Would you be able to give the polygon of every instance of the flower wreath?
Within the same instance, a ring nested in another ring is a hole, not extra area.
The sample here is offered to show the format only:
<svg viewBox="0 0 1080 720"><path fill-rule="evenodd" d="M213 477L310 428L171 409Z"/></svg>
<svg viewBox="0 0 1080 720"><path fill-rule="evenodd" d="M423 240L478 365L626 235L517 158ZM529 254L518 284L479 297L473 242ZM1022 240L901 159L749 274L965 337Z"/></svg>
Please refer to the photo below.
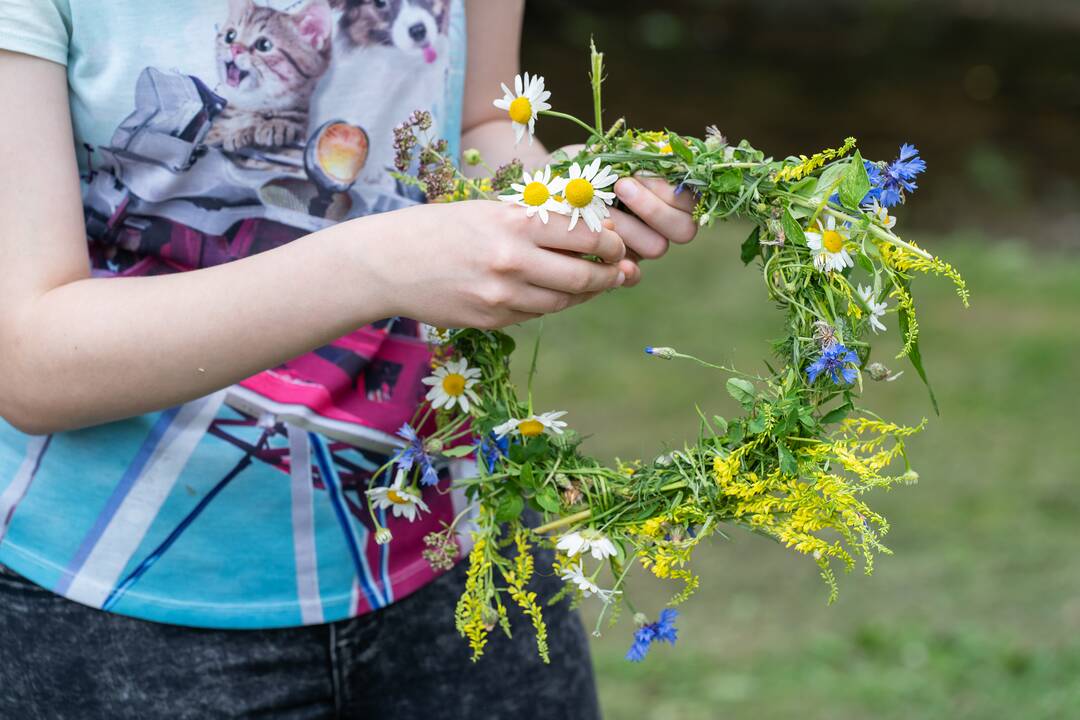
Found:
<svg viewBox="0 0 1080 720"><path fill-rule="evenodd" d="M566 581L560 594L602 602L596 632L608 614L613 624L624 602L626 573L638 562L657 577L683 581L671 605L684 601L699 583L687 565L694 548L726 524L743 525L815 560L834 600L837 593L834 566L850 570L860 558L869 574L889 524L862 499L869 490L918 480L905 451L905 439L924 428L894 424L856 404L865 378L891 382L902 375L871 359L870 337L885 329L884 318L895 311L903 345L896 358L907 358L928 389L910 280L918 272L950 278L966 306L967 286L952 266L897 235L890 209L904 202L926 165L912 145L905 145L891 164L863 160L853 139L813 155L774 161L744 141L733 145L713 126L702 139L626 128L622 118L606 129L601 119L602 54L591 48L594 125L550 108L543 77L524 74L493 104L506 111L519 139L532 136L537 116L560 116L588 132L585 149L531 175L516 161L477 181L464 177L446 155L447 142L430 138L431 116L419 111L395 130L397 178L420 188L432 202L497 197L544 221L557 212L598 231L615 196L607 188L620 177L641 173L661 177L697 198L694 216L702 226L737 216L755 225L739 251L743 263L759 263L768 296L786 311L785 335L772 346L776 359L765 375L751 375L700 360L667 347L647 347L645 352L658 359L688 359L727 373L726 390L746 411L740 418L701 417L698 440L652 460L610 467L581 452L581 438L567 427L562 411L537 411L530 391L537 350L529 373L530 392L521 400L508 370L515 342L504 332L476 329L432 330L434 373L423 381L431 387L416 417L400 431L406 447L390 462L397 469L391 484L369 490L371 504L411 518L425 509L418 486L437 483L434 457L478 455L478 475L460 482L476 510L466 585L456 609L456 625L478 659L496 625L509 632L507 604L517 604L534 624L539 654L549 659L542 610L528 585L535 569L530 546L541 541L555 546L554 570ZM675 642L674 609L664 609L654 623L638 611L629 660L641 661L654 641ZM428 560L437 567L450 567L458 554L452 526L426 537ZM544 514L546 523L533 529L522 523L526 505ZM472 166L484 163L475 150L466 150L463 160ZM390 533L376 522L378 542L390 542ZM510 557L499 551L512 543L517 551ZM610 568L612 581L601 581L603 566ZM424 438L413 428L431 428Z"/></svg>

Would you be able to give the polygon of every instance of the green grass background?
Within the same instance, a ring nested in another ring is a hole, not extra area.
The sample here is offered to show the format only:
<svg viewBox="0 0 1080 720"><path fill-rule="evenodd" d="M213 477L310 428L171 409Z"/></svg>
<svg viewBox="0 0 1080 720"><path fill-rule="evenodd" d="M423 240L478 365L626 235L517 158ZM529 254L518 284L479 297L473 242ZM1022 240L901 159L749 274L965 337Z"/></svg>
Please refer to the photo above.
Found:
<svg viewBox="0 0 1080 720"><path fill-rule="evenodd" d="M872 496L893 524L887 541L896 555L881 558L873 576L841 575L841 598L831 608L813 562L738 529L698 550L695 567L702 577L701 589L680 609L678 646L658 646L640 666L622 660L633 628L628 614L592 644L604 714L609 719L788 718L844 720L848 718L1080 718L1080 497L1076 485L1080 446L1076 420L1080 391L1080 259L1030 251L1025 244L952 236L916 238L960 267L972 290L972 308L964 311L947 281L921 277L915 284L925 362L942 407L936 418L914 371L892 358L899 346L894 313L874 357L905 373L896 383L868 383L863 402L887 418L913 423L930 415L929 429L910 444L920 484ZM747 228L729 224L647 266L645 282L546 320L535 392L538 410L566 409L573 427L589 437L586 448L598 457L647 458L697 435L696 402L709 414L737 415L737 408L724 392L725 375L685 362L656 360L641 353L644 345L668 345L706 359L756 371L780 325L781 313L766 299L757 267L742 267L737 250ZM636 605L655 614L676 588L638 572L632 590ZM535 322L518 329L520 365L526 363ZM585 616L590 629L596 606L586 603Z"/></svg>

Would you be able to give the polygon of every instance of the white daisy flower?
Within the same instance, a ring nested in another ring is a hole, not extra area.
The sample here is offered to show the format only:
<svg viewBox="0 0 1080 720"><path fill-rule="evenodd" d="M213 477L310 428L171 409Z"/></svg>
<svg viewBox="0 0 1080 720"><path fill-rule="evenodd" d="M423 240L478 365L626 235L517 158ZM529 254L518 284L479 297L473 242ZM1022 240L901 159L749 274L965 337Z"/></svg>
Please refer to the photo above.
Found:
<svg viewBox="0 0 1080 720"><path fill-rule="evenodd" d="M479 369L469 367L465 357L449 362L436 368L433 374L421 380L424 384L432 386L426 396L426 400L430 401L435 409L451 409L458 404L464 412L469 412L471 402L478 402L479 398L472 388L476 385L481 374Z"/></svg>
<svg viewBox="0 0 1080 720"><path fill-rule="evenodd" d="M576 566L565 568L561 571L561 576L564 581L575 584L585 597L596 595L606 604L611 602L619 591L602 589L594 582L589 578L584 575L582 566L579 562Z"/></svg>
<svg viewBox="0 0 1080 720"><path fill-rule="evenodd" d="M582 566L579 562L577 565L563 569L560 576L567 582L575 584L583 593L587 597L600 592L600 588L590 579L584 575Z"/></svg>
<svg viewBox="0 0 1080 720"><path fill-rule="evenodd" d="M451 332L450 328L443 328L422 323L421 328L422 336L427 343L438 346L445 345L449 343Z"/></svg>
<svg viewBox="0 0 1080 720"><path fill-rule="evenodd" d="M546 102L552 94L544 89L544 77L536 75L531 77L527 73L520 75L515 76L514 93L504 84L500 84L505 96L492 102L495 107L507 111L515 131L515 143L520 142L527 129L530 145L533 139L535 121L539 112L550 109L551 105Z"/></svg>
<svg viewBox="0 0 1080 720"><path fill-rule="evenodd" d="M564 551L571 557L588 552L596 559L601 560L617 555L616 548L612 541L597 530L589 528L583 530L566 534L559 539L556 545L557 549Z"/></svg>
<svg viewBox="0 0 1080 720"><path fill-rule="evenodd" d="M512 432L516 432L523 437L529 438L538 436L545 432L551 432L555 434L562 434L567 423L558 419L567 414L566 411L556 411L531 416L521 419L512 418L494 428L494 432L499 439Z"/></svg>
<svg viewBox="0 0 1080 720"><path fill-rule="evenodd" d="M829 216L824 225L818 220L814 230L806 230L805 235L808 245L812 250L815 267L822 272L835 271L841 271L846 267L854 267L854 261L843 246L847 239L844 228L838 228L834 217Z"/></svg>
<svg viewBox="0 0 1080 720"><path fill-rule="evenodd" d="M523 183L512 183L511 188L516 192L499 196L500 201L513 202L526 208L526 214L529 218L538 213L542 222L548 223L548 212L562 213L565 209L565 205L554 198L565 186L565 179L558 177L552 178L550 166L546 166L544 170L532 175L528 172L523 173Z"/></svg>
<svg viewBox="0 0 1080 720"><path fill-rule="evenodd" d="M869 318L871 326L875 333L886 330L886 326L878 319L884 316L887 308L887 302L876 302L872 288L868 286L865 287L860 285L857 289L859 295L866 305L869 310L870 314Z"/></svg>
<svg viewBox="0 0 1080 720"><path fill-rule="evenodd" d="M613 202L616 194L601 189L612 185L619 177L611 171L611 166L600 167L600 157L583 168L575 162L571 165L563 190L564 212L572 217L568 230L573 230L579 217L583 218L587 226L595 232L601 231L601 221L610 214L607 206Z"/></svg>
<svg viewBox="0 0 1080 720"><path fill-rule="evenodd" d="M394 517L405 517L411 522L417 519L420 511L429 512L429 508L415 490L403 487L406 475L404 471L399 470L392 485L372 488L366 492L376 509L384 510L390 508Z"/></svg>
<svg viewBox="0 0 1080 720"><path fill-rule="evenodd" d="M890 230L895 226L897 221L894 216L889 215L888 210L875 199L869 208L880 226Z"/></svg>

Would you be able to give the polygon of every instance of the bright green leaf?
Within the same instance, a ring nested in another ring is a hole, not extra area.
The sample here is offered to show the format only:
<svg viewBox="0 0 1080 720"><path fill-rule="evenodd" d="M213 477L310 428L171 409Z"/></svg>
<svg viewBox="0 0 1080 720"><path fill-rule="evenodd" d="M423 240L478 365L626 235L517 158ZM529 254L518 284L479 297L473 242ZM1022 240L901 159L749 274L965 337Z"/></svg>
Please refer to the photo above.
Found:
<svg viewBox="0 0 1080 720"><path fill-rule="evenodd" d="M801 245L806 246L806 239L802 228L792 215L789 210L785 209L781 222L786 238L788 244Z"/></svg>
<svg viewBox="0 0 1080 720"><path fill-rule="evenodd" d="M694 160L693 152L681 137L674 133L669 131L668 134L668 141L674 153L683 160L688 163L692 163Z"/></svg>
<svg viewBox="0 0 1080 720"><path fill-rule="evenodd" d="M521 496L517 492L511 491L507 491L500 500L496 508L495 521L501 523L513 521L519 517L524 507L524 502Z"/></svg>
<svg viewBox="0 0 1080 720"><path fill-rule="evenodd" d="M746 409L752 406L756 397L754 385L750 382L741 378L730 378L726 383L726 388L728 393Z"/></svg>
<svg viewBox="0 0 1080 720"><path fill-rule="evenodd" d="M844 206L853 209L858 209L871 186L860 152L856 151L853 156L845 171L839 187L839 197Z"/></svg>

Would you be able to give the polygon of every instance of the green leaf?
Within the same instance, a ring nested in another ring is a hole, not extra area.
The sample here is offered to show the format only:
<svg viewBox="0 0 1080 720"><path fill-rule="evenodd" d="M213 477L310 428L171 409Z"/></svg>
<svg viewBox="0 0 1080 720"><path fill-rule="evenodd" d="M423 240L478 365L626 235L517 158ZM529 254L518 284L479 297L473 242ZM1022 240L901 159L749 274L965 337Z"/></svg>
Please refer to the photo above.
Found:
<svg viewBox="0 0 1080 720"><path fill-rule="evenodd" d="M713 419L713 423L719 435L726 435L728 428L728 424L725 418L721 417L723 416L714 415Z"/></svg>
<svg viewBox="0 0 1080 720"><path fill-rule="evenodd" d="M478 448L474 445L462 445L443 450L440 454L445 457L453 458L464 457L473 454Z"/></svg>
<svg viewBox="0 0 1080 720"><path fill-rule="evenodd" d="M856 151L853 156L845 171L839 187L839 196L843 205L852 209L857 209L870 188L870 182L860 152Z"/></svg>
<svg viewBox="0 0 1080 720"><path fill-rule="evenodd" d="M682 138L668 130L668 141L674 153L687 163L693 163L694 159L694 155L692 151Z"/></svg>
<svg viewBox="0 0 1080 720"><path fill-rule="evenodd" d="M754 385L750 382L741 378L729 378L726 383L726 388L728 393L745 408L748 409L753 406L756 397Z"/></svg>
<svg viewBox="0 0 1080 720"><path fill-rule="evenodd" d="M558 493L552 487L547 486L536 495L534 499L541 508L551 513L558 513L562 507Z"/></svg>
<svg viewBox="0 0 1080 720"><path fill-rule="evenodd" d="M735 419L730 423L727 435L727 440L734 444L738 444L742 442L745 436L745 423L739 419Z"/></svg>
<svg viewBox="0 0 1080 720"><path fill-rule="evenodd" d="M802 228L791 214L789 209L785 209L781 222L786 238L786 240L789 244L806 245L806 239Z"/></svg>
<svg viewBox="0 0 1080 720"><path fill-rule="evenodd" d="M752 418L749 422L747 428L751 434L759 434L765 431L766 423L765 419L761 414Z"/></svg>
<svg viewBox="0 0 1080 720"><path fill-rule="evenodd" d="M791 451L783 442L777 444L779 462L781 470L786 474L795 476L798 472L798 466L795 458Z"/></svg>
<svg viewBox="0 0 1080 720"><path fill-rule="evenodd" d="M522 497L512 490L506 492L500 500L496 508L495 520L499 523L509 522L518 518L524 507L524 502Z"/></svg>
<svg viewBox="0 0 1080 720"><path fill-rule="evenodd" d="M523 464L520 469L519 480L522 485L526 487L533 487L534 477L531 463Z"/></svg>
<svg viewBox="0 0 1080 720"><path fill-rule="evenodd" d="M831 194L835 190L835 186L840 182L843 174L847 167L845 163L841 162L834 162L825 168L819 178L818 184L815 193L820 193L815 199L819 202L825 199L825 193Z"/></svg>
<svg viewBox="0 0 1080 720"><path fill-rule="evenodd" d="M715 178L711 184L711 189L718 193L731 193L740 189L743 184L743 174L742 170L736 169L729 169Z"/></svg>
<svg viewBox="0 0 1080 720"><path fill-rule="evenodd" d="M858 265L868 273L872 275L875 274L875 271L873 263L867 255L860 251L861 252L856 253L856 261Z"/></svg>
<svg viewBox="0 0 1080 720"><path fill-rule="evenodd" d="M516 342L512 336L502 332L498 332L496 336L498 340L500 352L505 355L508 356L512 354L516 348Z"/></svg>
<svg viewBox="0 0 1080 720"><path fill-rule="evenodd" d="M813 176L808 176L797 182L789 188L789 192L804 197L808 198L812 196L818 187L818 178Z"/></svg>
<svg viewBox="0 0 1080 720"><path fill-rule="evenodd" d="M748 264L758 257L760 250L760 239L761 227L756 225L746 240L742 243L740 257L744 264Z"/></svg>
<svg viewBox="0 0 1080 720"><path fill-rule="evenodd" d="M917 337L908 354L909 360L926 387L928 391L935 415L940 415L939 407L934 393L923 366L918 340ZM902 311L898 314L899 318L899 327L902 338L906 338L908 332L909 326L907 314Z"/></svg>
<svg viewBox="0 0 1080 720"><path fill-rule="evenodd" d="M826 425L839 422L843 420L853 408L850 402L845 402L845 403L834 409L821 418L821 424Z"/></svg>

